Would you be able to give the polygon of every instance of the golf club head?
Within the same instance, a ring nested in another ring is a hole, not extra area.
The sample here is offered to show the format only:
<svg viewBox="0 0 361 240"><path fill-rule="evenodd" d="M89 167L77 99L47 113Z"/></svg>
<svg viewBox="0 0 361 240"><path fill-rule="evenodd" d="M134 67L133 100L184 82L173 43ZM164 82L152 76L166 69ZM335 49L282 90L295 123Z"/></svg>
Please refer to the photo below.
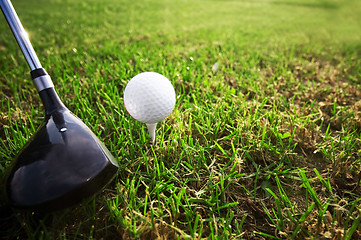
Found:
<svg viewBox="0 0 361 240"><path fill-rule="evenodd" d="M118 168L117 163L107 149L82 121L70 112L61 101L54 89L53 83L50 77L42 67L30 42L29 38L20 21L10 0L0 0L0 7L26 59L31 70L31 75L45 108L46 116L43 124L21 151L10 168L6 169L4 184L5 201L15 207L28 208L35 210L53 210L63 208L75 204L101 190L114 176ZM0 194L1 199L4 194Z"/></svg>
<svg viewBox="0 0 361 240"><path fill-rule="evenodd" d="M5 180L7 199L11 205L21 208L29 208L33 210L54 210L67 207L77 203L101 190L114 176L118 168L117 163L106 147L99 140L83 122L74 115L65 107L60 107L54 109L51 114L47 115L43 124L25 146L14 161L13 166L8 169Z"/></svg>

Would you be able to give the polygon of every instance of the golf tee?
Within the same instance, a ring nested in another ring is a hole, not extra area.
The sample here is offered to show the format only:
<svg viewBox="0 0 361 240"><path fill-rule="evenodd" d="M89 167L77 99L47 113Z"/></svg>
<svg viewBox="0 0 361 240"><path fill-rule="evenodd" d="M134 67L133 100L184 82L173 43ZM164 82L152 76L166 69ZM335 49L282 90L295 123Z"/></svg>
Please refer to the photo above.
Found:
<svg viewBox="0 0 361 240"><path fill-rule="evenodd" d="M146 124L149 132L150 139L150 143L154 146L156 143L156 127L157 123L149 124L148 123Z"/></svg>

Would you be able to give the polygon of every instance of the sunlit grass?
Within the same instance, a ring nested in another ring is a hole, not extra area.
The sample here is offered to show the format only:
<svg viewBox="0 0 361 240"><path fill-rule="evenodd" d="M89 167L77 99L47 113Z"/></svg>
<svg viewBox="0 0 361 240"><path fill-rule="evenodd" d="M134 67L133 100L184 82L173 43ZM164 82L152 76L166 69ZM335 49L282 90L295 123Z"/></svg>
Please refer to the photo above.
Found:
<svg viewBox="0 0 361 240"><path fill-rule="evenodd" d="M110 239L201 239L298 239L313 238L356 239L361 237L360 214L361 130L361 48L360 1L227 1L207 0L93 1L51 1L14 1L14 5L27 30L44 68L50 73L60 97L69 109L82 119L107 146L120 164L120 169L115 179L103 192L75 207L59 212L42 215L15 210L9 215L2 216L1 229L8 238L49 239L77 239L81 238ZM3 18L0 24L0 152L2 173L41 123L44 114L40 100L30 80L28 68ZM130 78L143 71L154 71L163 74L173 83L177 96L176 108L167 119L158 125L156 147L149 146L146 126L132 119L123 106L123 91Z"/></svg>

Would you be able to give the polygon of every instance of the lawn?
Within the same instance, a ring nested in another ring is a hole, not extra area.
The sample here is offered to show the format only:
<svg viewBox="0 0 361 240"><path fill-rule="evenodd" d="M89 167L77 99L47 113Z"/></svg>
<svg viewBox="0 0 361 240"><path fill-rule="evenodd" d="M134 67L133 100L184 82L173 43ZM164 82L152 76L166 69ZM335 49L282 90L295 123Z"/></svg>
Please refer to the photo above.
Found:
<svg viewBox="0 0 361 240"><path fill-rule="evenodd" d="M1 207L0 234L4 239L298 239L361 239L361 2L357 0L263 0L258 1L234 0L106 0L102 1L88 0L14 0L13 4L28 33L43 66L51 76L60 97L68 108L85 122L105 144L116 158L120 166L117 176L101 193L71 208L44 214ZM29 69L4 18L0 16L0 173L4 172L21 148L34 133L43 120L44 110L30 77ZM137 74L145 71L153 71L163 74L173 83L177 97L175 109L167 119L158 124L156 147L150 146L146 126L132 118L123 105L123 91L128 81Z"/></svg>

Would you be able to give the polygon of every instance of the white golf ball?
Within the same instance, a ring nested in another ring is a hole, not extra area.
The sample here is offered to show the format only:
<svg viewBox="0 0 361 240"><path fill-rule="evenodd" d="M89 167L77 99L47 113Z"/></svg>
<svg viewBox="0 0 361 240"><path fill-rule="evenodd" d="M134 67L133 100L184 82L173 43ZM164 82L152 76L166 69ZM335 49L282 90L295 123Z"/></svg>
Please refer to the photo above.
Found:
<svg viewBox="0 0 361 240"><path fill-rule="evenodd" d="M127 110L132 117L141 122L148 124L153 124L161 121L167 117L171 113L174 108L176 98L174 88L169 80L161 74L153 72L143 72L133 77L128 83L124 91L124 103Z"/></svg>

